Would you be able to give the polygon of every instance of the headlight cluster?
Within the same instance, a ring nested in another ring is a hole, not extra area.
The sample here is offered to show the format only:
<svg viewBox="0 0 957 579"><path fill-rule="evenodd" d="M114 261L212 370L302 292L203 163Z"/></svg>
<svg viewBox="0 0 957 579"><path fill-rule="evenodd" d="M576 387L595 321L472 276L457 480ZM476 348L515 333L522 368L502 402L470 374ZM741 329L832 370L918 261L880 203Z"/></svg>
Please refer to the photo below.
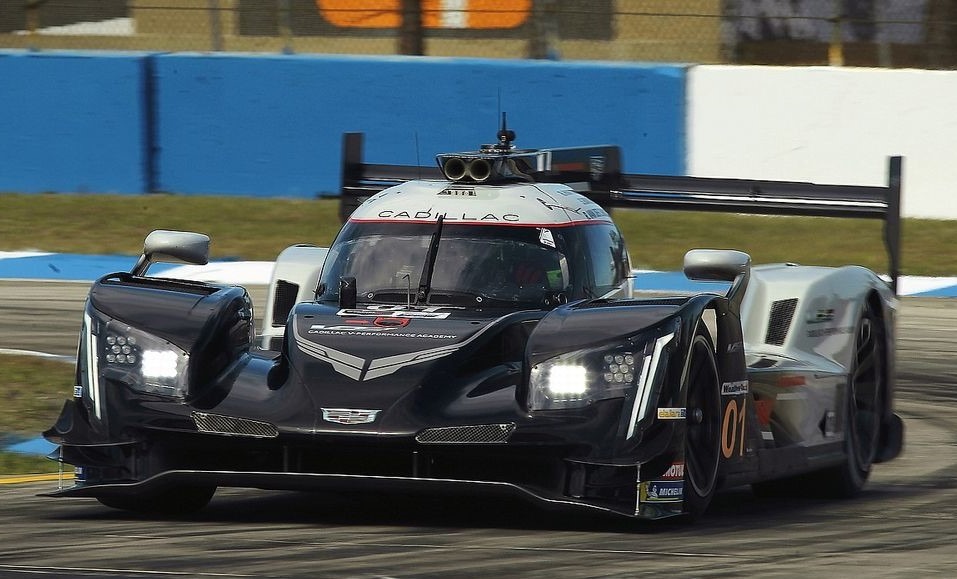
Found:
<svg viewBox="0 0 957 579"><path fill-rule="evenodd" d="M531 368L528 401L530 411L585 407L599 400L624 397L633 391L635 401L632 421L637 422L645 415L640 409L647 404L659 370L662 366L666 347L676 335L672 332L662 336L645 336L641 339L634 339L615 345L576 351L559 355L539 363Z"/></svg>
<svg viewBox="0 0 957 579"><path fill-rule="evenodd" d="M99 347L98 359L102 376L120 381L137 391L182 399L186 397L189 355L181 349L167 341L112 319L106 324L105 329L98 337Z"/></svg>
<svg viewBox="0 0 957 579"><path fill-rule="evenodd" d="M531 367L529 402L530 410L545 410L587 406L599 400L624 396L634 384L636 351L622 346L611 349L606 348L575 351L557 356Z"/></svg>
<svg viewBox="0 0 957 579"><path fill-rule="evenodd" d="M133 350L136 348L136 340L134 336L129 336L109 334L106 337L106 361L110 363L129 364L135 364L139 359L137 352Z"/></svg>
<svg viewBox="0 0 957 579"><path fill-rule="evenodd" d="M606 383L611 384L631 383L634 379L635 373L635 357L633 352L625 351L620 353L604 355L603 360L604 364L602 376Z"/></svg>

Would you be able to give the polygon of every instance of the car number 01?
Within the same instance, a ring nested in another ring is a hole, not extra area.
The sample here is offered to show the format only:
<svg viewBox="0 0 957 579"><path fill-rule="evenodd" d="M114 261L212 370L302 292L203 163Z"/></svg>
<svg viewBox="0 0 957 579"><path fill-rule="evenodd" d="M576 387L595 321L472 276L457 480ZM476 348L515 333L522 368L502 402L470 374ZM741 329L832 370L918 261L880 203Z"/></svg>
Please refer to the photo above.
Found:
<svg viewBox="0 0 957 579"><path fill-rule="evenodd" d="M722 453L725 458L731 458L734 453L735 446L738 445L738 456L743 456L744 452L745 426L745 411L747 400L743 400L740 410L738 407L737 401L733 399L727 403L723 419L721 441L722 449Z"/></svg>

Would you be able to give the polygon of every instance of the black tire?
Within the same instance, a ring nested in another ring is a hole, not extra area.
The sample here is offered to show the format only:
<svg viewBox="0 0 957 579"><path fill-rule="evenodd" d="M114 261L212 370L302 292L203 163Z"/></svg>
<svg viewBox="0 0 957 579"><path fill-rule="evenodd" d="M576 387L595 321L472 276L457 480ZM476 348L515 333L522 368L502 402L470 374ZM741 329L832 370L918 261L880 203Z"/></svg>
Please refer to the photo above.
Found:
<svg viewBox="0 0 957 579"><path fill-rule="evenodd" d="M717 484L717 472L720 455L721 404L718 373L712 341L706 330L699 329L691 343L688 366L683 383L687 391L684 490L684 509L688 518L695 519L704 513L712 500Z"/></svg>
<svg viewBox="0 0 957 579"><path fill-rule="evenodd" d="M884 328L880 313L875 311L870 303L866 301L857 324L854 357L849 372L844 404L844 428L846 460L840 467L823 471L819 475L822 488L828 495L843 498L855 497L863 489L879 450L881 427L886 389L887 367L884 345Z"/></svg>
<svg viewBox="0 0 957 579"><path fill-rule="evenodd" d="M100 503L110 508L150 515L168 516L187 515L203 509L211 500L216 490L216 486L190 486L188 487L175 487L159 492L128 496L102 496L96 498Z"/></svg>

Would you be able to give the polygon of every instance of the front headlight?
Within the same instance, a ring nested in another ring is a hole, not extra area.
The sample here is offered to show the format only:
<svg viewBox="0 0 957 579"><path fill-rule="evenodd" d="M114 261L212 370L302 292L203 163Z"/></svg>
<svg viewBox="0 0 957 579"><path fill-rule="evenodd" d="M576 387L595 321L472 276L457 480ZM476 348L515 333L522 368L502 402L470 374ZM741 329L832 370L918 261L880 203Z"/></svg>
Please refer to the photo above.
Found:
<svg viewBox="0 0 957 579"><path fill-rule="evenodd" d="M646 335L614 345L565 353L543 361L531 367L528 401L529 410L546 410L584 407L600 400L623 397L635 391L635 414L632 418L632 423L639 421L645 414L640 410L646 406L665 356L665 348L676 335L673 331L660 337L650 337Z"/></svg>
<svg viewBox="0 0 957 579"><path fill-rule="evenodd" d="M187 395L187 369L189 361L189 355L177 346L163 339L115 320L110 320L97 337L100 374L105 378L124 383L132 389L140 392L182 399Z"/></svg>

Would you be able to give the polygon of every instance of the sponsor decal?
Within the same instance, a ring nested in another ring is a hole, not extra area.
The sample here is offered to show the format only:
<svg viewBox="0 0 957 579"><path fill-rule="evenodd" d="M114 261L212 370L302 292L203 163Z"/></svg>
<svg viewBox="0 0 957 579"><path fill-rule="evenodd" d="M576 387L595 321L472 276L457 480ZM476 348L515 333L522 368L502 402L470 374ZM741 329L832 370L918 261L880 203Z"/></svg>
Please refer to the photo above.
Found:
<svg viewBox="0 0 957 579"><path fill-rule="evenodd" d="M721 396L736 396L746 394L749 392L749 380L742 380L740 381L728 382L722 383L721 390Z"/></svg>
<svg viewBox="0 0 957 579"><path fill-rule="evenodd" d="M757 399L754 401L755 407L756 417L760 425L766 427L770 425L772 412L774 407L774 399Z"/></svg>
<svg viewBox="0 0 957 579"><path fill-rule="evenodd" d="M833 321L835 314L835 310L832 308L822 308L808 313L806 321L808 324L825 323L823 322Z"/></svg>
<svg viewBox="0 0 957 579"><path fill-rule="evenodd" d="M462 309L460 308L444 308L436 306L431 306L413 309L408 309L408 306L398 305L372 305L361 308L341 309L337 312L337 316L348 317L386 317L420 319L447 319L451 312L440 310L444 309Z"/></svg>
<svg viewBox="0 0 957 579"><path fill-rule="evenodd" d="M367 327L371 326L388 328L403 327L409 324L411 320L407 318L391 317L380 317L370 319L366 318L348 318L343 322L350 327Z"/></svg>
<svg viewBox="0 0 957 579"><path fill-rule="evenodd" d="M477 195L476 191L472 188L450 187L439 192L438 195L441 196L466 197L476 197Z"/></svg>
<svg viewBox="0 0 957 579"><path fill-rule="evenodd" d="M724 458L729 459L736 455L739 457L744 456L745 452L747 404L748 399L744 398L739 408L736 398L731 398L726 405L722 421L721 444L721 450Z"/></svg>
<svg viewBox="0 0 957 579"><path fill-rule="evenodd" d="M540 231L539 240L541 244L552 248L556 247L552 232L546 228L542 228Z"/></svg>
<svg viewBox="0 0 957 579"><path fill-rule="evenodd" d="M671 465L669 467L662 476L663 479L672 480L683 480L684 476L685 465L682 461L681 463L674 463Z"/></svg>
<svg viewBox="0 0 957 579"><path fill-rule="evenodd" d="M395 330L402 326L378 325L361 326L343 325L333 325L313 324L306 333L313 335L358 336L384 336L400 338L445 339L455 339L459 336L455 334L442 334L418 332L396 332Z"/></svg>
<svg viewBox="0 0 957 579"><path fill-rule="evenodd" d="M685 419L687 411L686 408L657 408L657 417L661 420L678 420Z"/></svg>
<svg viewBox="0 0 957 579"><path fill-rule="evenodd" d="M466 212L459 214L444 214L444 218L446 222L462 221L465 222L520 222L520 216L512 213L489 213L483 214L479 213L473 214ZM412 211L405 211L383 210L378 213L378 218L384 219L434 220L438 217L437 213L433 214L431 209L426 210Z"/></svg>
<svg viewBox="0 0 957 579"><path fill-rule="evenodd" d="M321 408L323 420L330 422L346 425L366 424L374 422L381 410L365 409L333 408Z"/></svg>
<svg viewBox="0 0 957 579"><path fill-rule="evenodd" d="M656 503L669 502L681 502L683 499L683 481L651 481L649 482L641 483L639 487L640 502Z"/></svg>
<svg viewBox="0 0 957 579"><path fill-rule="evenodd" d="M416 351L388 356L383 358L367 359L329 346L301 335L299 323L292 326L298 349L307 355L330 364L336 372L360 382L374 379L391 374L405 367L438 359L451 354L482 336L490 326L479 331L460 343L452 343ZM359 335L443 339L455 339L459 336L448 334L430 334L410 332L394 332L394 328L387 328L385 332L364 334L346 326L347 330L324 330L320 324L321 328L306 330L310 334L339 335Z"/></svg>
<svg viewBox="0 0 957 579"><path fill-rule="evenodd" d="M365 325L347 324L339 325L313 324L308 331L309 334L323 334L331 332L350 332L358 334L365 333L386 332L395 329L395 326L379 325Z"/></svg>
<svg viewBox="0 0 957 579"><path fill-rule="evenodd" d="M733 353L741 351L744 349L743 342L734 342L729 344L727 348L727 353Z"/></svg>
<svg viewBox="0 0 957 579"><path fill-rule="evenodd" d="M537 198L540 203L548 209L553 211L558 210L563 211L577 215L583 218L591 220L608 219L608 215L605 211L596 205L590 209L583 206L570 206L551 203L543 199Z"/></svg>
<svg viewBox="0 0 957 579"><path fill-rule="evenodd" d="M841 326L839 327L833 327L808 330L807 335L810 338L818 338L836 335L842 335L851 334L855 331L853 326Z"/></svg>

